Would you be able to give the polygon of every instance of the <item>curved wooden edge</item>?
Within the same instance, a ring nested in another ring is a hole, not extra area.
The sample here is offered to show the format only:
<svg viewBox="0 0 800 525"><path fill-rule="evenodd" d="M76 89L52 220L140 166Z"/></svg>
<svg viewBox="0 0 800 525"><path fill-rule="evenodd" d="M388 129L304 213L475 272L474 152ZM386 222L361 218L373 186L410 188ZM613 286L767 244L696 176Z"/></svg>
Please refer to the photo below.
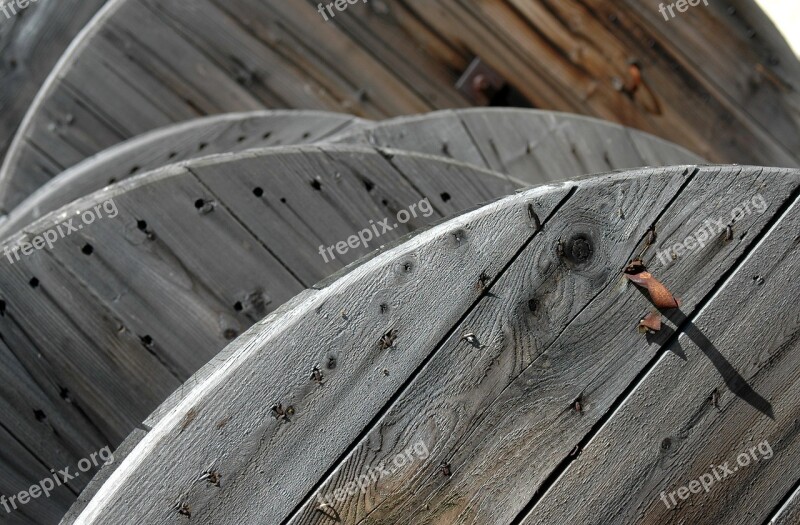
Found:
<svg viewBox="0 0 800 525"><path fill-rule="evenodd" d="M90 43L92 36L100 30L104 22L113 16L126 0L108 0L103 6L72 41L46 78L36 94L16 132L0 168L0 215L8 212L7 198L6 196L12 175L17 167L22 148L34 120L49 97L60 81L65 71L74 58Z"/></svg>
<svg viewBox="0 0 800 525"><path fill-rule="evenodd" d="M37 92L55 64L73 39L104 4L106 0L64 0L55 2L45 1L31 4L9 20L4 13L0 27L0 47L3 51L4 65L0 74L1 94L0 99L0 157L4 157L6 151ZM11 14L11 7L6 11Z"/></svg>
<svg viewBox="0 0 800 525"><path fill-rule="evenodd" d="M265 110L217 115L179 123L144 134L114 146L68 169L46 183L17 206L6 216L0 216L0 238L13 232L45 214L117 181L170 164L213 154L273 146L316 142L347 128L365 126L367 121L352 116L322 111L300 110Z"/></svg>
<svg viewBox="0 0 800 525"><path fill-rule="evenodd" d="M439 282L472 282L480 276L479 268L484 264L490 264L485 273L495 277L498 269L506 265L508 259L493 257L497 250L511 258L538 230L528 205L534 203L535 216L544 220L574 188L569 183L526 191L504 199L453 220L438 225L409 239L405 244L391 247L355 268L332 284L308 291L249 331L225 350L226 359L208 366L214 370L206 369L181 392L182 399L177 403L171 402L170 407L125 463L127 467L145 468L147 454L176 437L187 413L193 413L192 426L199 429L206 423L194 424L195 418L211 418L216 425L226 417L207 403L213 390L218 402L228 393L242 401L241 394L228 389L228 379L241 372L248 376L247 384L257 379L252 375L261 368L256 364L267 359L269 369L286 367L285 374L272 375L256 381L273 394L256 395L265 404L253 413L241 412L226 420L225 435L213 445L216 454L223 453L227 446L248 448L246 444L238 441L253 431L253 427L238 428L241 419L251 417L260 421L269 421L269 405L279 399L289 384L300 385L303 381L305 368L310 368L307 360L317 361L332 350L329 337L317 334L318 327L308 325L318 321L330 328L342 320L334 312L349 314L349 308L339 311L339 304L346 303L354 308L352 323L373 323L372 316L360 313L359 302L369 288L381 289L383 285L367 283L388 279L397 286L410 285L420 297L408 297L411 319L404 320L411 326L423 326L441 321L429 318L425 312L416 312L417 305L435 301L428 290L429 278ZM443 259L436 258L436 269L448 269L452 276L418 274L414 283L399 279L397 273L404 267L404 261L430 262L431 253L425 250L444 250L462 249L453 243L453 232L463 232L466 239L483 239L482 233L493 233L481 249L466 243L463 249L485 251L472 257L462 251L458 256L442 254ZM304 333L304 341L319 339L320 345L296 350L310 355L302 356L282 354L291 347L280 342L287 332L295 329ZM682 181L679 173L690 173L689 169L644 170L636 177L643 182L650 177L670 179L678 184L671 189L676 192ZM454 309L465 308L481 295L475 287L457 286L447 298L459 304ZM100 502L115 490L125 491L121 484L133 472L122 473L118 470L95 499ZM602 186L624 178L626 174L612 174L576 183L585 188ZM385 320L367 331L375 333L378 341L391 321ZM306 417L331 423L336 417L304 413ZM335 372L325 374L339 374L339 363L345 364L346 349L340 349ZM448 312L441 315L449 320L458 319L462 312ZM84 517L98 517L97 508L90 505ZM400 378L385 380L396 385L405 381L404 371L399 371ZM448 264L447 258L452 256L469 269L459 268L457 264ZM505 228L487 218L494 214L501 218ZM368 345L356 344L360 352L372 353ZM403 352L394 355L398 360L411 349L403 344ZM438 337L424 329L423 339ZM657 197L665 204L672 195L667 194ZM335 397L342 392L328 390L325 395ZM390 378L394 377L398 364L393 362ZM191 438L193 445L202 449L206 446ZM311 395L307 387L299 387L307 395ZM139 478L147 486L147 475ZM407 368L401 365L401 369L409 372L415 367ZM465 280L463 274L476 274ZM278 353L264 348L282 349ZM380 366L374 363L369 368L376 367L380 373ZM648 226L642 226L642 238ZM187 466L186 471L193 472L194 468ZM174 494L178 498L181 492L177 489ZM330 405L325 408L341 410ZM224 410L235 410L231 405ZM337 439L342 430L336 430ZM351 344L344 340L338 344ZM346 400L338 399L346 406ZM320 317L322 311L329 313Z"/></svg>
<svg viewBox="0 0 800 525"><path fill-rule="evenodd" d="M363 128L345 131L329 138L330 142L361 143L427 153L452 158L512 175L530 184L538 184L564 177L559 174L592 173L649 166L663 166L683 164L707 164L706 160L685 148L648 133L596 118L554 111L507 108L472 108L455 110L446 110L382 121Z"/></svg>
<svg viewBox="0 0 800 525"><path fill-rule="evenodd" d="M12 263L4 256L0 261L3 283L0 328L22 370L6 387L14 386L27 401L2 396L4 422L23 443L44 423L55 430L28 447L33 471L42 463L53 468L75 463L101 447L118 442L178 386L238 334L275 307L373 247L354 249L332 261L322 261L315 241L336 244L391 213L430 196L431 208L395 232L382 232L387 241L445 214L512 192L521 185L480 168L425 155L346 145L308 145L259 149L195 159L132 177L85 197L43 217L7 240L1 250L9 252L80 213L114 199L118 216L96 222L56 242L51 249L36 251ZM207 213L197 208L198 197L214 203L215 209ZM310 237L301 229L317 220L323 222ZM447 202L435 202L443 189L452 192ZM251 306L250 295L260 292ZM39 413L46 423L32 416Z"/></svg>
<svg viewBox="0 0 800 525"><path fill-rule="evenodd" d="M401 409L387 418L395 422L398 416L429 419L418 405L428 399L396 398L395 389L404 388L415 373L457 381L468 375L463 362L493 368L495 356L480 343L472 350L463 341L470 325L507 334L490 310L500 301L513 309L526 294L539 289L537 276L518 298L510 291L531 275L530 266L554 256L557 238L586 229L604 233L603 222L614 222L614 239L624 246L594 246L598 259L585 269L570 266L568 287L607 290L606 299L591 306L595 313L607 310L605 302L622 300L615 284L621 276L607 269L621 266L652 243L651 226L659 222L658 247L670 244L708 217L737 201L740 190L764 192L772 213L737 223L739 228L755 227L760 233L714 250L713 259L700 273L652 261L684 292L684 310L688 316L714 296L719 282L707 275L729 274L797 197L800 171L731 167L646 169L525 191L433 227L359 265L333 283L310 290L251 329L227 348L225 359L212 363L181 395L98 492L80 517L80 523L112 523L127 511L157 522L172 520L182 510L203 521L219 511L232 520L264 519L282 521L307 493L305 511L315 511L314 493L341 479L332 475L322 486L316 479L329 476L330 462L347 461L341 472L352 480L361 470L348 462L373 456L368 443L388 442L398 452L411 441L387 434L381 426L364 435L361 425L376 425L386 401ZM428 484L444 451L430 446L432 454L414 477ZM645 342L617 326L602 336L625 342L627 353ZM624 215L614 218L615 205L596 198L604 188L625 201ZM449 438L417 423L398 426L398 432L424 432L435 440ZM625 299L625 313L618 322L633 318L642 307L634 294ZM225 504L218 488L198 482L205 471L221 475ZM644 363L637 358L620 366L635 379ZM580 330L597 330L576 322L574 339L591 341ZM314 385L314 363L328 381L322 386ZM489 276L489 293L474 286L484 274ZM623 392L629 382L619 378L606 384ZM589 359L587 364L609 372L606 360ZM599 413L587 413L579 427L590 427ZM566 327L541 329L553 339ZM586 305L575 302L565 312L581 313ZM726 180L732 183L731 192L715 191ZM523 368L536 356L516 356ZM375 306L388 298L388 315ZM494 425L504 420L502 412L489 417ZM498 380L508 372L502 367L491 376ZM618 353L624 350L608 342L602 346ZM349 448L352 439L364 439L357 449ZM491 343L496 337L478 336L478 342ZM687 225L686 213L701 213ZM390 297L402 297L396 312ZM436 348L447 341L447 352Z"/></svg>

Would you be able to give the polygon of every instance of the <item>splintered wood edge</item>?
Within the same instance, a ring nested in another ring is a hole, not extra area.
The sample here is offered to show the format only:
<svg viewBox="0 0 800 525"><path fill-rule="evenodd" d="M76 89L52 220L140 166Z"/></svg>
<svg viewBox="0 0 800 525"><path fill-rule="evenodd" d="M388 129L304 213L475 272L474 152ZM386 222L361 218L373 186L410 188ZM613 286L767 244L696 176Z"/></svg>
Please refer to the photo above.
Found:
<svg viewBox="0 0 800 525"><path fill-rule="evenodd" d="M62 196L63 192L76 193L69 186L82 182L87 177L94 175L98 165L102 166L113 162L118 158L135 154L171 141L176 137L184 139L191 135L250 121L292 118L312 124L314 119L324 120L329 124L338 123L335 129L314 142L325 142L328 137L353 128L354 130L369 125L370 121L346 114L317 110L259 110L250 112L229 113L199 118L170 125L142 134L113 146L72 166L53 178L27 197L4 216L0 216L0 238L14 233L37 219L31 216L36 213L40 217L84 195L69 197ZM201 158L211 157L219 153L193 156L187 159L173 161L165 159L161 166L149 168L141 173L150 172L163 167ZM250 149L262 149L270 146L256 145L233 150L233 153ZM118 174L118 183L137 174L126 175ZM109 184L102 183L91 191L96 191ZM45 210L40 209L44 204Z"/></svg>
<svg viewBox="0 0 800 525"><path fill-rule="evenodd" d="M90 523L103 517L103 508L116 500L118 488L157 452L162 442L169 439L182 424L185 414L204 399L215 395L216 388L234 375L240 367L248 364L273 339L292 327L306 315L311 313L328 299L344 293L353 285L426 245L451 235L453 231L501 212L518 208L524 213L528 203L535 199L541 199L560 192L571 191L579 187L589 188L613 183L617 180L647 176L664 168L629 170L534 187L470 211L399 240L347 267L329 279L327 284L307 290L286 303L249 329L233 342L216 358L197 373L176 394L177 400L168 400L169 408L165 410L155 424L123 461L116 465L114 470L76 519L75 523ZM678 166L669 168L677 176L692 166Z"/></svg>

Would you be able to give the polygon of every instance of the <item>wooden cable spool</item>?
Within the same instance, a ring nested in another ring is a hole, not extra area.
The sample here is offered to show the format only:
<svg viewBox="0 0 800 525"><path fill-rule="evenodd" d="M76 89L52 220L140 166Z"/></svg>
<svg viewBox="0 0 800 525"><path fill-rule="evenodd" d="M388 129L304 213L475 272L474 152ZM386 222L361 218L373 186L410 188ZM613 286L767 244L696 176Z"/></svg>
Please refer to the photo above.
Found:
<svg viewBox="0 0 800 525"><path fill-rule="evenodd" d="M797 312L785 305L797 292L800 170L713 166L632 170L526 190L471 211L399 241L291 300L248 330L174 394L149 428L137 433L124 460L114 462L89 501L79 505L63 523L116 524L133 517L145 523L376 523L711 523L736 523L742 515L760 523L771 519L796 487L797 471L787 474L782 465L796 465L800 449L796 428L799 360ZM751 465L724 482L730 497L706 498L700 504L666 509L658 495L665 487L701 477L714 464L737 457L762 439L772 444L776 459ZM637 322L653 307L622 272L636 257L680 299L680 307L664 310L665 325L656 333L637 333ZM732 236L723 229L674 258L659 256L704 228L709 217L732 221ZM772 329L764 331L752 312L770 316Z"/></svg>
<svg viewBox="0 0 800 525"><path fill-rule="evenodd" d="M38 90L70 42L107 0L44 0L30 3L23 9L8 6L0 15L0 118L0 157L3 157Z"/></svg>
<svg viewBox="0 0 800 525"><path fill-rule="evenodd" d="M8 495L45 477L49 469L71 465L106 445L116 446L177 388L240 333L297 294L375 248L441 218L515 191L521 184L479 168L434 157L355 146L277 147L213 156L166 167L107 187L44 217L5 241L0 267L2 290L0 301L0 350L4 357L0 450L15 451L12 457L0 456L6 476L0 477L0 491ZM68 232L49 247L16 252L15 248L59 227ZM354 247L353 237L375 225L374 241ZM33 502L26 508L40 523L53 521ZM81 491L89 475L71 482L74 493ZM336 251L322 254L320 247L336 246ZM445 203L439 195L447 190L451 196Z"/></svg>
<svg viewBox="0 0 800 525"><path fill-rule="evenodd" d="M333 142L369 144L448 157L510 175L528 184L543 184L579 174L601 173L613 170L642 167L708 163L703 158L677 145L651 135L605 121L581 116L547 111L506 108L474 109L441 111L419 116L397 118L354 129L347 130L329 139Z"/></svg>
<svg viewBox="0 0 800 525"><path fill-rule="evenodd" d="M800 141L797 87L800 83L796 58L751 0L736 0L741 9L730 15L720 4L682 14L681 24L665 22L654 5L644 6L637 0L616 4L606 1L497 0L477 3L454 0L404 0L353 5L329 23L316 11L318 3L251 0L110 0L71 45L31 105L0 171L0 212L6 213L46 181L89 156L122 141L172 123L211 114L277 107L342 111L373 119L486 103L489 93L457 89L476 59L493 71L505 88L514 89L532 106L613 119L688 147L713 162L796 166ZM754 39L749 20L761 33Z"/></svg>
<svg viewBox="0 0 800 525"><path fill-rule="evenodd" d="M0 236L10 234L44 214L116 181L181 160L215 153L230 152L261 146L310 142L321 140L339 143L365 144L443 156L510 175L523 182L539 184L563 177L634 167L705 163L704 159L678 146L648 134L596 119L544 111L508 109L474 109L452 112L448 111L387 121L362 132L367 123L359 119L320 112L255 112L204 118L170 127L130 140L76 165L48 182L12 211L5 222L0 224Z"/></svg>
<svg viewBox="0 0 800 525"><path fill-rule="evenodd" d="M0 237L6 236L44 215L106 186L133 176L171 164L199 157L222 153L233 153L249 149L314 142L349 128L365 125L366 121L347 115L315 111L285 110L267 110L214 116L188 121L151 132L114 146L74 166L50 180L14 209L0 225Z"/></svg>

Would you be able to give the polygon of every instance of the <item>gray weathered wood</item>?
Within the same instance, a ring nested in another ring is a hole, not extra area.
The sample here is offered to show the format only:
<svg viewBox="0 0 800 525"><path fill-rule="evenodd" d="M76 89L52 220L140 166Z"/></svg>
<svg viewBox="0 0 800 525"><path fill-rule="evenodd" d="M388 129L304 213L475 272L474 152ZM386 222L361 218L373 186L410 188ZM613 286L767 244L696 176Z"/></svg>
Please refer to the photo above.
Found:
<svg viewBox="0 0 800 525"><path fill-rule="evenodd" d="M23 10L17 9L17 14L13 16L11 6L5 10L10 18L0 13L0 87L0 154L2 158L38 89L71 41L104 3L106 0L39 0L31 3Z"/></svg>
<svg viewBox="0 0 800 525"><path fill-rule="evenodd" d="M690 313L703 296L714 293L715 281L707 276L722 273L731 267L800 181L797 173L766 176L752 170L705 168L692 177L672 177L673 186L657 187L665 172L653 174L644 189L619 182L608 195L587 192L575 194L531 245L491 289L493 300L487 300L461 322L436 355L319 489L323 495L341 487L383 459L391 458L420 439L432 450L427 463L393 482L377 485L361 497L349 498L336 509L346 522L357 522L369 516L369 523L511 523L540 486L648 362L650 356L640 350L646 339L634 330L647 307L634 291L623 292L620 268L641 251L650 225L655 223L660 243L673 241L707 217L715 217L736 205L738 196L770 180L771 213L741 222L739 229L750 232L747 242L719 243L698 257L705 263L701 268L677 265L664 275L683 299L683 311ZM590 239L593 245L591 259L579 265L570 260L569 245L574 235ZM317 516L318 501L309 498L294 523L313 523ZM451 478L431 471L431 464L450 463ZM722 180L732 188L728 193L713 195ZM584 410L578 415L570 407L580 398ZM475 333L476 345L463 340L464 333ZM560 240L567 257L560 260L556 253Z"/></svg>
<svg viewBox="0 0 800 525"><path fill-rule="evenodd" d="M324 147L271 148L195 159L147 173L100 190L38 220L5 242L8 251L71 218L81 229L57 240L53 246L16 258L12 252L0 259L2 279L0 333L9 353L8 390L4 398L3 426L15 433L0 448L25 440L31 455L25 467L42 474L19 473L31 485L52 469L72 464L100 448L117 444L184 381L241 332L299 292L381 245L453 212L505 195L521 185L489 172L443 159L397 152L377 152L371 148L331 145ZM385 232L370 246L354 248L325 264L318 245L331 246L412 205L418 206L417 215L404 225ZM443 191L430 185L431 196L417 189L419 181L432 177L460 189L445 207L425 209L418 203ZM79 213L99 207L105 216L82 225ZM2 465L3 470L16 471L13 462ZM50 426L52 433L42 433L37 426Z"/></svg>
<svg viewBox="0 0 800 525"><path fill-rule="evenodd" d="M425 115L387 120L368 127L345 131L329 139L333 142L369 144L445 156L505 173L530 184L538 184L558 179L562 180L585 174L640 167L707 163L704 159L684 148L645 133L612 123L581 116L547 111L501 108L440 111Z"/></svg>
<svg viewBox="0 0 800 525"><path fill-rule="evenodd" d="M792 253L795 225L781 220L784 209L797 199L800 172L732 167L644 169L523 192L441 224L383 252L333 281L301 296L250 330L192 382L87 506L79 523L112 523L131 513L157 523L179 523L181 508L198 521L283 522L305 498L293 523L320 522L318 495L342 487L422 439L431 454L333 507L344 523L510 523L588 432L614 407L614 401L638 380L675 330L695 338L692 326L676 319L652 340L634 330L648 303L621 275L621 267L644 250L651 267L682 299L681 313L693 318L710 308L728 309L724 296L733 281L718 276L749 274L740 262L768 255L774 242L787 243L786 253ZM663 266L652 252L683 239L708 217L721 217L755 191L770 203L765 213L740 218L729 242L720 234L706 248ZM540 226L509 246L509 228ZM196 481L206 471L221 475L220 487ZM542 209L540 197L557 190L559 204ZM396 331L391 347L381 347L377 341L392 328ZM656 243L646 250L652 224L658 233ZM500 245L508 250L500 261L490 252ZM322 386L313 381L314 365L324 374ZM290 409L285 420L270 407ZM486 274L488 291L475 284ZM765 408L751 399L753 414ZM446 461L448 476L438 467Z"/></svg>
<svg viewBox="0 0 800 525"><path fill-rule="evenodd" d="M364 121L350 116L323 112L278 110L231 114L197 119L154 131L114 146L66 170L43 185L12 211L0 225L0 237L11 234L41 216L110 184L166 165L198 157L221 153L235 152L253 148L314 142L345 128L362 125Z"/></svg>
<svg viewBox="0 0 800 525"><path fill-rule="evenodd" d="M800 476L800 434L798 430L800 383L800 317L794 301L798 292L800 205L795 192L790 209L783 214L781 203L763 194L778 221L711 301L694 314L685 308L669 317L677 324L690 323L654 364L598 432L591 432L589 443L522 522L527 525L552 523L555 518L577 523L764 523ZM668 494L714 470L722 477L723 469L710 467L728 465L732 472L724 477L710 480L708 493L692 491L687 501ZM678 259L670 270L697 272L703 263L696 253ZM590 412L603 377L584 382ZM742 197L753 191L762 192L779 182L767 179L764 190L755 184L745 193L732 188L732 195ZM755 229L745 224L737 234L753 238ZM759 450L746 461L739 456L755 446ZM569 497L580 492L583 505L574 505Z"/></svg>

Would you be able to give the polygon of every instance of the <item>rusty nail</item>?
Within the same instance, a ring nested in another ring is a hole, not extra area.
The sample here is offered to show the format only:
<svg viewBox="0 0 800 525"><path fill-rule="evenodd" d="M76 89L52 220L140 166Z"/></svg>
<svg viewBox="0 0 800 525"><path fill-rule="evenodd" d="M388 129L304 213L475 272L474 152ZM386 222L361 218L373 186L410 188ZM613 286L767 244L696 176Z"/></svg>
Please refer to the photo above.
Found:
<svg viewBox="0 0 800 525"><path fill-rule="evenodd" d="M659 309L664 309L679 308L680 302L671 294L667 288L648 272L641 259L635 259L624 269L624 276L636 285L647 290L652 303Z"/></svg>
<svg viewBox="0 0 800 525"><path fill-rule="evenodd" d="M639 333L658 332L661 328L661 317L660 313L656 312L648 312L644 317L639 323L638 328Z"/></svg>

